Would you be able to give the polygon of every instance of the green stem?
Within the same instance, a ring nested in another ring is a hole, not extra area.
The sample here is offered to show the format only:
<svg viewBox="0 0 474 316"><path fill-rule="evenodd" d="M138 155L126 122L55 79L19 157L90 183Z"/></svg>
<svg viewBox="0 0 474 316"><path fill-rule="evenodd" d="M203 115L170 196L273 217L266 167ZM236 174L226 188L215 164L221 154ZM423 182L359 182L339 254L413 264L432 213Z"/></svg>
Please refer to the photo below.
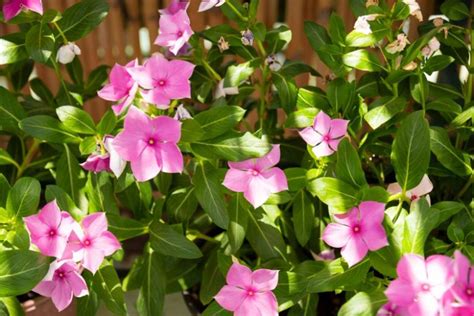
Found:
<svg viewBox="0 0 474 316"><path fill-rule="evenodd" d="M262 81L260 85L260 101L258 109L259 127L259 129L263 132L264 123L264 119L266 108L266 96L268 87L267 86L267 66L265 65L262 70Z"/></svg>
<svg viewBox="0 0 474 316"><path fill-rule="evenodd" d="M403 199L401 199L400 198L399 203L397 207L395 215L392 221L394 225L396 223L401 213L402 208L403 204Z"/></svg>
<svg viewBox="0 0 474 316"><path fill-rule="evenodd" d="M474 174L473 174L463 187L459 193L457 194L456 199L461 198L471 186L474 182Z"/></svg>
<svg viewBox="0 0 474 316"><path fill-rule="evenodd" d="M58 31L64 42L64 44L67 44L69 42L62 30L56 22L53 22L53 24Z"/></svg>
<svg viewBox="0 0 474 316"><path fill-rule="evenodd" d="M426 100L424 83L425 81L424 75L420 68L418 70L418 75L420 87L420 93L422 106L423 112L424 114L426 111Z"/></svg>
<svg viewBox="0 0 474 316"><path fill-rule="evenodd" d="M60 81L62 88L63 86L64 91L67 96L69 104L72 105L74 104L73 99L72 101L71 96L69 90L63 77L58 64L55 59L56 58L50 58L51 62L53 65L55 72L57 76Z"/></svg>
<svg viewBox="0 0 474 316"><path fill-rule="evenodd" d="M222 80L222 78L209 64L206 60L202 59L202 63L204 67L210 76L214 78L215 80L220 81Z"/></svg>
<svg viewBox="0 0 474 316"><path fill-rule="evenodd" d="M248 20L248 18L242 15L238 9L230 2L232 1L226 1L226 5L243 21L247 22Z"/></svg>
<svg viewBox="0 0 474 316"><path fill-rule="evenodd" d="M29 149L21 165L19 166L17 174L17 179L18 179L22 176L24 172L29 166L29 165L34 158L38 152L40 144L40 141L36 139L35 138L32 145Z"/></svg>

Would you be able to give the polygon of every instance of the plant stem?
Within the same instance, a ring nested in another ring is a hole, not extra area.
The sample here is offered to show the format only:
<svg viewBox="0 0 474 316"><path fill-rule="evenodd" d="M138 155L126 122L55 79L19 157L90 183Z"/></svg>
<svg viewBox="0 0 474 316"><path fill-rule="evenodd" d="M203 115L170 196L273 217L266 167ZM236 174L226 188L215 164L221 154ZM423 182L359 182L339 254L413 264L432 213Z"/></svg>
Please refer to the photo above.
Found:
<svg viewBox="0 0 474 316"><path fill-rule="evenodd" d="M33 143L29 149L21 165L19 166L16 178L19 179L27 168L28 168L30 163L36 155L38 152L40 144L40 140L34 139Z"/></svg>
<svg viewBox="0 0 474 316"><path fill-rule="evenodd" d="M397 207L395 215L392 221L392 222L394 225L397 221L401 213L402 208L403 204L403 199L401 199L400 198L399 203Z"/></svg>
<svg viewBox="0 0 474 316"><path fill-rule="evenodd" d="M239 18L243 21L248 21L248 18L242 15L238 9L230 2L232 1L226 1L226 3L225 3Z"/></svg>
<svg viewBox="0 0 474 316"><path fill-rule="evenodd" d="M423 113L427 112L426 111L426 100L424 82L425 82L424 80L425 78L423 77L424 75L420 68L419 70L418 68L418 75L420 87L420 91L421 101Z"/></svg>
<svg viewBox="0 0 474 316"><path fill-rule="evenodd" d="M471 175L470 179L469 179L463 187L456 196L457 199L462 197L471 186L474 182L474 175Z"/></svg>
<svg viewBox="0 0 474 316"><path fill-rule="evenodd" d="M73 105L73 101L71 98L71 96L68 88L67 87L66 83L59 68L59 66L55 59L56 58L50 58L51 62L52 63L56 74L62 86L70 104L71 105Z"/></svg>
<svg viewBox="0 0 474 316"><path fill-rule="evenodd" d="M266 103L267 83L267 67L268 66L264 65L262 71L262 81L260 87L260 100L258 110L259 125L259 129L263 132L264 122L264 117L266 109Z"/></svg>
<svg viewBox="0 0 474 316"><path fill-rule="evenodd" d="M222 80L222 78L209 64L205 59L202 59L202 63L204 67L208 73L208 74L212 76L215 80L220 81Z"/></svg>
<svg viewBox="0 0 474 316"><path fill-rule="evenodd" d="M69 42L62 30L56 22L53 22L53 24L58 31L64 42L64 44L67 44Z"/></svg>

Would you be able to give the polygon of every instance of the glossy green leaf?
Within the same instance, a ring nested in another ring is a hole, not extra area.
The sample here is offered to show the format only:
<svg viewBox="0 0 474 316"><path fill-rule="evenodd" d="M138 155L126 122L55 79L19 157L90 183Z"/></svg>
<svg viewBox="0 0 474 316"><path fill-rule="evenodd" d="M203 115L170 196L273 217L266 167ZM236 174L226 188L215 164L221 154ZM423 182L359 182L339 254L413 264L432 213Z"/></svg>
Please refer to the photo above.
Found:
<svg viewBox="0 0 474 316"><path fill-rule="evenodd" d="M192 216L197 209L198 203L194 187L185 188L179 189L171 193L167 199L166 204L166 209L169 215L177 222L187 222Z"/></svg>
<svg viewBox="0 0 474 316"><path fill-rule="evenodd" d="M11 64L28 58L28 54L26 50L25 43L24 35L21 33L12 33L14 34L9 34L0 38L0 65Z"/></svg>
<svg viewBox="0 0 474 316"><path fill-rule="evenodd" d="M166 291L166 273L163 264L163 256L157 252L151 251L145 255L144 260L142 273L144 273L143 279L143 283L140 289L137 307L141 315L154 316L158 316L163 315L163 311Z"/></svg>
<svg viewBox="0 0 474 316"><path fill-rule="evenodd" d="M389 121L404 110L407 103L405 99L400 97L383 97L371 105L372 109L364 115L364 119L365 119L372 129L377 129Z"/></svg>
<svg viewBox="0 0 474 316"><path fill-rule="evenodd" d="M26 35L25 46L26 44L26 49L31 58L36 61L44 64L48 61L52 54L54 49L55 43L55 39L54 35L52 31L47 24L40 23L35 25L30 29Z"/></svg>
<svg viewBox="0 0 474 316"><path fill-rule="evenodd" d="M115 214L111 213L107 213L108 228L120 241L126 240L147 234L149 232L148 225L133 219L128 218Z"/></svg>
<svg viewBox="0 0 474 316"><path fill-rule="evenodd" d="M214 297L225 284L225 277L219 269L218 260L218 251L214 251L209 255L209 259L207 260L202 273L202 280L200 289L199 293L199 297L201 302L206 305L212 301Z"/></svg>
<svg viewBox="0 0 474 316"><path fill-rule="evenodd" d="M357 188L367 185L364 172L359 155L354 147L350 143L346 137L340 143L338 147L337 154L336 172L338 179L350 184Z"/></svg>
<svg viewBox="0 0 474 316"><path fill-rule="evenodd" d="M300 190L295 196L293 202L293 221L295 233L297 239L300 245L304 246L310 239L314 224L315 209L313 203L304 190Z"/></svg>
<svg viewBox="0 0 474 316"><path fill-rule="evenodd" d="M202 139L209 139L214 138L223 134L231 130L241 121L245 114L245 110L240 107L236 106L222 106L218 107L215 107L208 110L200 113L193 118L200 124L203 131Z"/></svg>
<svg viewBox="0 0 474 316"><path fill-rule="evenodd" d="M0 87L0 130L16 133L20 132L20 128L19 125L20 121L26 117L26 113L21 105L17 100L8 90L3 87Z"/></svg>
<svg viewBox="0 0 474 316"><path fill-rule="evenodd" d="M382 290L376 290L369 292L360 292L355 295L344 304L339 311L337 315L340 316L371 316L376 314L379 309L387 300L387 299Z"/></svg>
<svg viewBox="0 0 474 316"><path fill-rule="evenodd" d="M356 50L346 54L343 57L343 61L345 65L356 69L371 72L379 71L383 68L378 58L372 53L363 49L359 49L361 50Z"/></svg>
<svg viewBox="0 0 474 316"><path fill-rule="evenodd" d="M58 120L49 116L40 115L34 116L23 119L20 123L20 127L28 134L34 137L48 142L61 144L66 143L78 143L80 140L80 138L73 134L65 130L61 124Z"/></svg>
<svg viewBox="0 0 474 316"><path fill-rule="evenodd" d="M427 202L426 199L423 198L415 202L412 202L411 206L410 213L405 220L404 234L402 248L402 253L414 253L422 255L424 254L424 245L430 233L435 227L438 221L439 214L431 211Z"/></svg>
<svg viewBox="0 0 474 316"><path fill-rule="evenodd" d="M95 135L96 133L95 125L91 117L88 113L83 110L73 106L63 106L56 109L57 114L60 120L63 124L64 129L78 134Z"/></svg>
<svg viewBox="0 0 474 316"><path fill-rule="evenodd" d="M183 235L174 230L171 226L161 223L158 221L154 221L150 226L149 233L150 231L150 240L152 248L156 251L162 254L174 257L189 259L193 259L202 257L202 253L197 246Z"/></svg>
<svg viewBox="0 0 474 316"><path fill-rule="evenodd" d="M10 191L7 199L6 208L8 212L11 217L18 218L30 215L37 213L41 191L41 187L39 181L33 178L20 178L14 185Z"/></svg>
<svg viewBox="0 0 474 316"><path fill-rule="evenodd" d="M230 200L228 208L229 214L229 226L227 230L229 241L231 247L232 253L236 253L240 248L244 242L247 229L248 225L249 204L245 201L243 195L240 193L238 193Z"/></svg>
<svg viewBox="0 0 474 316"><path fill-rule="evenodd" d="M124 292L120 280L114 267L109 262L105 262L99 270L95 274L93 278L93 286L99 297L105 304L108 310L117 315L127 315L127 308L125 303Z"/></svg>
<svg viewBox="0 0 474 316"><path fill-rule="evenodd" d="M308 183L308 191L315 196L317 196L321 201L330 206L332 211L338 213L343 213L352 207L358 204L357 194L357 190L347 183L335 178L324 177L322 178L318 178Z"/></svg>

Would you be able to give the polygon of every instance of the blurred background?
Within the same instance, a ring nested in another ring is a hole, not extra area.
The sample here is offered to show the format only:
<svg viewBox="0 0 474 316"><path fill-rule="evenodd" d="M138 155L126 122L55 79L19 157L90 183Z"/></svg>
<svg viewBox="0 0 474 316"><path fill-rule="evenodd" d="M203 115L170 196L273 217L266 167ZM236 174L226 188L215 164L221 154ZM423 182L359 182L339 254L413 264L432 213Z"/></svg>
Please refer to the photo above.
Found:
<svg viewBox="0 0 474 316"><path fill-rule="evenodd" d="M152 44L158 33L158 10L167 6L172 0L109 0L110 11L108 16L98 29L76 44L82 49L81 59L86 75L100 65L105 64L111 66L115 63L123 64L134 58L142 59L148 57L159 48ZM366 0L260 0L258 18L270 28L277 23L287 23L293 32L293 39L285 53L287 59L298 59L312 65L324 76L331 72L325 68L311 48L304 34L303 27L304 20L311 20L323 25L327 25L331 12L337 12L346 22L347 28L352 28L355 18L350 8L350 2L359 2L364 4ZM218 8L202 13L197 12L200 0L191 0L191 5L188 11L194 31L200 31L207 27L225 23L229 23ZM86 103L85 108L98 120L111 104L96 98ZM35 71L55 92L58 86L53 70L40 65ZM426 20L432 14L436 13L442 0L418 0ZM77 0L43 0L45 9L52 8L61 11L77 2ZM17 26L0 24L0 35L15 31ZM411 32L416 32L416 19L411 18Z"/></svg>

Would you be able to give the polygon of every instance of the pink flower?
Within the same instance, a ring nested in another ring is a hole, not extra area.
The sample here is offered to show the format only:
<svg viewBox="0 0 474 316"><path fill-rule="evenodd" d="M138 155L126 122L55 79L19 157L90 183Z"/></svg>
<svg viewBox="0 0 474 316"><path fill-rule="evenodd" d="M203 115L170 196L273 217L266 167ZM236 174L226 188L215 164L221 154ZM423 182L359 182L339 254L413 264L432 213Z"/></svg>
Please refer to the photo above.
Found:
<svg viewBox="0 0 474 316"><path fill-rule="evenodd" d="M9 21L16 16L23 10L29 10L37 13L41 15L43 14L43 9L42 0L5 0L3 7L3 12L5 21Z"/></svg>
<svg viewBox="0 0 474 316"><path fill-rule="evenodd" d="M89 294L86 282L84 280L79 273L77 265L72 261L55 261L50 266L49 272L46 276L33 290L35 292L46 297L51 297L54 304L60 312L69 306L72 300L73 296L77 297L81 297Z"/></svg>
<svg viewBox="0 0 474 316"><path fill-rule="evenodd" d="M149 103L155 104L159 109L167 109L172 99L179 99L191 97L191 85L189 80L194 70L194 65L186 61L176 60L169 61L160 55L154 55L146 61L144 66L127 69L132 76L143 88L149 90L142 92L144 99Z"/></svg>
<svg viewBox="0 0 474 316"><path fill-rule="evenodd" d="M118 64L114 65L109 76L110 83L106 85L98 92L98 96L103 99L119 103L111 107L116 115L121 114L133 101L138 89L138 85L127 70L138 66L138 62L135 60L130 62L125 67Z"/></svg>
<svg viewBox="0 0 474 316"><path fill-rule="evenodd" d="M62 257L67 244L67 241L75 223L72 217L66 212L60 210L55 200L45 205L38 214L23 218L31 239L31 243L37 246L43 255L59 258Z"/></svg>
<svg viewBox="0 0 474 316"><path fill-rule="evenodd" d="M124 123L124 130L117 136L113 142L114 148L123 159L131 162L132 172L138 181L147 181L155 177L160 172L175 173L179 173L183 171L183 157L177 145L181 135L181 123L169 117L161 116L151 119L146 114L132 106L129 110Z"/></svg>
<svg viewBox="0 0 474 316"><path fill-rule="evenodd" d="M314 123L312 127L308 127L299 132L300 136L304 139L307 144L312 147L313 153L318 157L328 156L332 154L336 151L341 140L344 136L346 134L349 121L341 119L336 119L332 120L327 114L322 111L321 110L315 118Z"/></svg>
<svg viewBox="0 0 474 316"><path fill-rule="evenodd" d="M70 236L65 258L70 259L74 259L74 261L81 261L83 267L94 273L98 270L105 257L109 256L122 247L116 237L110 232L108 230L108 225L105 213L101 212L97 212L86 217L82 221L82 229L74 229Z"/></svg>
<svg viewBox="0 0 474 316"><path fill-rule="evenodd" d="M187 10L189 6L190 3L189 0L173 0L168 6L167 8L159 10L159 13L162 15L172 15L177 13L178 11L183 10Z"/></svg>
<svg viewBox="0 0 474 316"><path fill-rule="evenodd" d="M228 162L230 168L226 173L223 185L234 192L243 192L246 199L256 208L264 204L271 194L280 192L288 189L288 185L286 177L283 171L278 167L273 168L280 160L280 145L273 145L273 149L268 154L263 157L255 159L251 159L240 162Z"/></svg>
<svg viewBox="0 0 474 316"><path fill-rule="evenodd" d="M430 203L430 198L428 194L433 190L433 185L428 176L424 175L420 183L414 188L406 192L406 196L412 201L418 201L422 196L426 196L428 203ZM392 183L388 185L387 190L391 195L397 194L402 192L402 189L398 183Z"/></svg>
<svg viewBox="0 0 474 316"><path fill-rule="evenodd" d="M215 300L226 310L234 312L234 316L248 316L253 315L278 316L278 305L277 300L272 291L278 285L278 277L279 271L264 269L260 269L253 272L248 268L238 263L233 263L226 277L227 285L224 286L215 297Z"/></svg>
<svg viewBox="0 0 474 316"><path fill-rule="evenodd" d="M80 164L84 169L91 172L98 173L104 171L110 171L109 164L110 166L110 158L108 154L100 155L102 154L92 153L87 159L84 163Z"/></svg>
<svg viewBox="0 0 474 316"><path fill-rule="evenodd" d="M214 7L218 7L222 6L225 2L225 0L202 0L200 4L199 9L198 11L201 12L209 10L213 8Z"/></svg>
<svg viewBox="0 0 474 316"><path fill-rule="evenodd" d="M159 22L159 34L154 43L159 46L168 47L173 54L177 55L179 50L187 43L190 38L194 33L191 27L190 22L189 16L185 10L179 10L173 14L167 14L161 15Z"/></svg>
<svg viewBox="0 0 474 316"><path fill-rule="evenodd" d="M327 249L322 251L318 254L314 254L316 253L311 252L313 257L315 260L316 261L331 261L335 259L336 258L335 255L334 250L330 249Z"/></svg>
<svg viewBox="0 0 474 316"><path fill-rule="evenodd" d="M453 270L453 275L454 281L453 285L446 294L443 300L445 305L447 305L445 309L451 312L445 315L462 315L461 311L474 311L474 266L471 265L468 259L460 251L456 251L454 255ZM473 315L472 312L469 316Z"/></svg>
<svg viewBox="0 0 474 316"><path fill-rule="evenodd" d="M376 315L377 316L392 316L401 315L401 314L405 315L405 311L404 311L398 306L390 302L388 302L380 308Z"/></svg>
<svg viewBox="0 0 474 316"><path fill-rule="evenodd" d="M348 212L344 214L335 214L334 219L337 223L331 223L325 228L322 238L327 244L335 248L342 248L341 253L342 257L346 260L349 266L353 266L362 260L366 255L368 250L375 251L388 245L386 233L382 224L384 217L384 212L385 204L372 201L364 201L359 206L353 208Z"/></svg>
<svg viewBox="0 0 474 316"><path fill-rule="evenodd" d="M114 138L111 136L105 136L103 143L104 147L107 152L104 154L100 153L94 153L89 156L85 162L81 164L84 169L91 172L98 173L104 171L109 172L113 172L118 179L126 167L126 162L121 158L113 146L113 142Z"/></svg>
<svg viewBox="0 0 474 316"><path fill-rule="evenodd" d="M408 315L438 316L440 311L440 300L451 285L450 279L451 277L450 269L452 262L451 258L440 255L435 255L431 256L425 261L422 256L414 254L407 254L402 257L397 266L397 270L398 278L391 282L385 293L390 302L406 309Z"/></svg>

